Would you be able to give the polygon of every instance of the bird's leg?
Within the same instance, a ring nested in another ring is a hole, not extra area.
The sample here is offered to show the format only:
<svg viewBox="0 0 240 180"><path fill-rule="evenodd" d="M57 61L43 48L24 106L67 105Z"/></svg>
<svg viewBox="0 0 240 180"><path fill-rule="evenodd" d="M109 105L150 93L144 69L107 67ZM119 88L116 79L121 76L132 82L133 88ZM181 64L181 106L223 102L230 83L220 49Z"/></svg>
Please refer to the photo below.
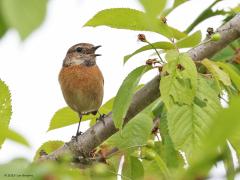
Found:
<svg viewBox="0 0 240 180"><path fill-rule="evenodd" d="M83 115L79 113L79 120L80 118L77 130L76 137L82 134L81 130L80 132L79 129L80 131L80 126L82 118Z"/></svg>
<svg viewBox="0 0 240 180"><path fill-rule="evenodd" d="M99 114L99 118L96 119L96 121L100 121L103 122L104 126L105 125L104 118L106 115L105 114L101 114L98 110L97 113Z"/></svg>

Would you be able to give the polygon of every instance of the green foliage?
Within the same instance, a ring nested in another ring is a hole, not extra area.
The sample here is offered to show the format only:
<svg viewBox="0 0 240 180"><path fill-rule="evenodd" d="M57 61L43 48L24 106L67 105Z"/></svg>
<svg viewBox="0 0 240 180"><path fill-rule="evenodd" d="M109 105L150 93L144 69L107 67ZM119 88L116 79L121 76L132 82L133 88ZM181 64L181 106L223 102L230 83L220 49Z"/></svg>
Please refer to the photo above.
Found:
<svg viewBox="0 0 240 180"><path fill-rule="evenodd" d="M164 180L165 178L163 174L162 175L162 171L160 171L159 167L156 161L143 159L142 162L144 169L144 178L147 179L157 180L161 179L161 180L163 179Z"/></svg>
<svg viewBox="0 0 240 180"><path fill-rule="evenodd" d="M13 141L26 146L29 147L30 147L30 146L28 142L22 135L15 131L11 129L4 129L6 130L1 130L0 132L0 136L1 140L2 138L6 139L5 138Z"/></svg>
<svg viewBox="0 0 240 180"><path fill-rule="evenodd" d="M217 113L220 108L220 103L218 98L218 94L211 88L206 80L202 78L199 78L198 83L196 95L192 104L184 105L180 106L176 104L169 110L167 115L169 132L174 144L176 148L185 152L188 157L200 146L200 139L205 135L209 128L212 123L212 119Z"/></svg>
<svg viewBox="0 0 240 180"><path fill-rule="evenodd" d="M174 45L172 43L163 41L161 42L156 42L151 44L157 49L163 49L165 50L174 49ZM133 56L141 52L148 51L146 50L151 50L152 48L152 46L150 45L146 45L136 50L132 53L128 55L124 56L124 63L125 63Z"/></svg>
<svg viewBox="0 0 240 180"><path fill-rule="evenodd" d="M133 56L137 54L145 51L153 49L152 48L152 46L157 49L161 49L166 50L175 49L175 45L169 42L161 41L162 42L156 42L151 44L153 45L146 45L136 50L132 53L128 55L124 56L124 63L125 63ZM197 45L201 40L201 33L202 32L198 31L189 36L187 36L180 40L176 42L176 46L179 48L188 48Z"/></svg>
<svg viewBox="0 0 240 180"><path fill-rule="evenodd" d="M218 81L222 82L225 86L229 86L231 85L231 81L230 78L227 73L222 70L218 67L217 63L211 61L207 59L204 59L202 62L202 63L208 70L213 76L217 81L217 83L219 83ZM218 84L219 88L221 88L220 85L221 84Z"/></svg>
<svg viewBox="0 0 240 180"><path fill-rule="evenodd" d="M166 16L176 8L182 4L188 1L186 0L174 0L173 6L168 9L167 9L163 12L163 16L164 14Z"/></svg>
<svg viewBox="0 0 240 180"><path fill-rule="evenodd" d="M160 118L161 118L161 122L159 127L160 129L160 134L162 139L162 143L161 146L157 147L160 151L161 150L160 154L169 169L175 169L184 165L183 159L179 152L176 150L171 138L169 134L168 122L167 118L167 114L166 110L164 110L161 115Z"/></svg>
<svg viewBox="0 0 240 180"><path fill-rule="evenodd" d="M211 17L219 15L224 15L227 13L223 10L217 10L213 11L212 7L217 3L223 0L216 0L208 7L193 21L185 31L187 33L191 32L196 26L205 20Z"/></svg>
<svg viewBox="0 0 240 180"><path fill-rule="evenodd" d="M84 179L88 180L90 179L88 174L85 174L84 171L82 171L77 168L71 167L65 162L58 162L48 161L40 163L35 163L30 165L24 170L23 174L33 175L34 179L40 180L45 179L55 179L59 180L72 179Z"/></svg>
<svg viewBox="0 0 240 180"><path fill-rule="evenodd" d="M53 140L49 141L48 141L44 143L40 146L36 152L35 156L34 157L34 161L36 161L40 156L40 154L39 154L41 150L42 150L48 154L52 153L55 150L64 145L64 142L62 141L56 140L52 141Z"/></svg>
<svg viewBox="0 0 240 180"><path fill-rule="evenodd" d="M162 12L166 5L167 1L168 0L151 0L151 2L148 0L139 0L142 5L143 5L146 12L149 16L154 17L158 16Z"/></svg>
<svg viewBox="0 0 240 180"><path fill-rule="evenodd" d="M0 32L0 38L6 33L8 29L7 25L4 20L2 14L1 10L0 13L0 26L1 24ZM0 5L0 10L1 8L1 3Z"/></svg>
<svg viewBox="0 0 240 180"><path fill-rule="evenodd" d="M144 171L141 161L137 158L132 156L129 156L125 157L122 171L123 179L123 180L126 179L126 180L130 179L135 180L139 180L143 179L144 175ZM128 178L123 178L126 177Z"/></svg>
<svg viewBox="0 0 240 180"><path fill-rule="evenodd" d="M229 76L236 87L237 87L238 91L240 91L240 74L236 71L234 69L230 64L219 62L217 62L217 65L221 68L227 73L228 73Z"/></svg>
<svg viewBox="0 0 240 180"><path fill-rule="evenodd" d="M1 79L0 81L0 116L1 124L1 128L6 129L9 125L10 119L12 114L11 99L11 95L8 87Z"/></svg>
<svg viewBox="0 0 240 180"><path fill-rule="evenodd" d="M72 110L72 109L68 107L63 107L65 108L60 109L56 112L52 118L49 126L48 131L63 127L79 122L79 117L77 113ZM83 117L82 121L87 120L86 118L88 117L84 116Z"/></svg>
<svg viewBox="0 0 240 180"><path fill-rule="evenodd" d="M129 107L136 88L141 78L144 73L151 69L151 66L140 66L134 70L126 77L118 91L115 99L113 105L112 113L113 113L112 117L116 128L120 128L121 129L128 109Z"/></svg>
<svg viewBox="0 0 240 180"><path fill-rule="evenodd" d="M1 80L0 81L0 149L3 143L4 143L5 139L8 139L26 146L28 147L30 146L26 139L21 135L17 132L9 128L9 125L12 113L11 98L11 94L9 89L7 85Z"/></svg>
<svg viewBox="0 0 240 180"><path fill-rule="evenodd" d="M89 180L104 180L108 179L111 180L115 180L116 178L117 173L113 171L109 168L110 167L104 164L97 164L95 165L91 168L90 172L86 171L84 172L85 176L85 179L87 176ZM90 176L88 174L89 172Z"/></svg>
<svg viewBox="0 0 240 180"><path fill-rule="evenodd" d="M191 165L186 173L184 173L185 179L187 178L189 179L197 176L204 177L205 177L214 163L218 161L219 157L219 153L217 153L217 149L220 145L220 147L224 147L226 145L226 141L227 139L231 139L233 137L237 134L239 134L240 128L239 114L238 116L239 109L240 99L239 97L234 97L231 102L229 106L229 108L222 109L213 120L212 124L209 127L209 129L205 136L200 139L201 144L202 144L201 148L195 151L190 161Z"/></svg>
<svg viewBox="0 0 240 180"><path fill-rule="evenodd" d="M188 0L175 0L173 6L175 8L182 4L186 2Z"/></svg>
<svg viewBox="0 0 240 180"><path fill-rule="evenodd" d="M0 164L0 169L1 179L4 180L9 180L11 178L22 180L26 179L26 177L21 177L25 169L29 166L29 164L31 163L24 159L15 159L5 164ZM27 174L31 176L32 178L32 174ZM19 174L20 176L18 176Z"/></svg>
<svg viewBox="0 0 240 180"><path fill-rule="evenodd" d="M45 17L47 4L47 0L23 0L19 1L13 0L1 0L0 2L1 14L2 15L5 22L8 26L8 27L15 28L19 33L22 39L24 39L34 30L40 26L40 25L43 21Z"/></svg>
<svg viewBox="0 0 240 180"><path fill-rule="evenodd" d="M154 160L158 166L160 170L163 174L165 178L165 179L169 179L170 177L170 173L167 166L160 156L156 154L154 158Z"/></svg>
<svg viewBox="0 0 240 180"><path fill-rule="evenodd" d="M164 177L161 179L170 179L170 172L166 164L163 160L161 156L154 149L147 148L143 150L142 149L142 153L143 159L147 160L152 162L152 166L155 166L156 170L154 171L159 171L161 176ZM143 165L145 165L144 161L143 161Z"/></svg>
<svg viewBox="0 0 240 180"><path fill-rule="evenodd" d="M5 132L7 132L9 126L10 120L12 113L11 99L11 95L8 87L1 79L0 82L0 131ZM7 133L1 133L0 140L0 146L2 145L6 137L3 135Z"/></svg>
<svg viewBox="0 0 240 180"><path fill-rule="evenodd" d="M234 180L235 173L235 169L233 161L234 160L232 155L231 150L228 144L226 142L226 146L223 148L221 148L221 152L223 155L223 160L226 171L226 178L229 179Z"/></svg>
<svg viewBox="0 0 240 180"><path fill-rule="evenodd" d="M83 26L90 26L94 27L103 25L108 26L113 28L124 29L132 30L145 31L149 31L158 33L167 37L172 37L172 36L178 39L185 37L185 34L180 32L177 30L163 23L163 22L156 18L149 18L149 16L145 13L144 12L133 9L125 8L111 8L113 9L109 9L103 10L99 12Z"/></svg>
<svg viewBox="0 0 240 180"><path fill-rule="evenodd" d="M142 112L135 116L130 122L125 125L121 132L118 132L109 138L108 143L109 144L117 147L120 149L135 148L139 146L145 145L151 132L152 126L152 117L148 114L145 113L147 112Z"/></svg>
<svg viewBox="0 0 240 180"><path fill-rule="evenodd" d="M40 180L43 179L56 179L60 180L71 179L84 179L88 180L93 179L88 175L91 173L83 170L79 170L78 168L70 167L67 163L63 162L58 162L48 161L40 163L31 163L28 161L24 159L15 159L5 164L0 164L0 170L1 178L2 180L15 179L21 180L32 179ZM105 175L105 179L107 177L113 177L114 173L109 175L109 172L104 172L105 174L108 173L108 176ZM100 177L100 175L95 173L92 169L92 174L96 176Z"/></svg>
<svg viewBox="0 0 240 180"><path fill-rule="evenodd" d="M211 60L218 61L224 61L226 62L231 61L232 57L235 55L235 51L231 46L236 47L239 46L238 43L240 40L236 40L230 44L230 46L225 47L225 48L216 53L211 59Z"/></svg>
<svg viewBox="0 0 240 180"><path fill-rule="evenodd" d="M239 113L238 115L239 110L240 98L238 97L233 97L231 101L228 108L222 109L213 120L213 122L209 128L208 132L209 131L203 139L202 142L204 142L203 150L204 149L206 149L209 154L214 151L215 148L219 146L223 146L228 138L231 138L238 134L240 130L240 128Z"/></svg>
<svg viewBox="0 0 240 180"><path fill-rule="evenodd" d="M191 35L188 36L176 42L176 46L179 48L187 48L195 46L199 44L202 38L201 31L197 31Z"/></svg>
<svg viewBox="0 0 240 180"><path fill-rule="evenodd" d="M176 51L169 51L166 55L166 60L169 62L163 66L162 74L167 74L161 78L160 85L160 90L162 99L168 109L172 106L173 103L186 104L190 105L193 101L196 93L197 75L197 71L195 65L191 59L186 53L180 54Z"/></svg>
<svg viewBox="0 0 240 180"><path fill-rule="evenodd" d="M68 107L63 107L65 108L60 109L56 112L52 118L49 126L48 131L64 127L74 124L79 122L79 117L77 113L70 108ZM114 99L115 98L112 98L100 107L99 112L103 114L106 114L110 112L111 111ZM91 124L95 123L96 118L97 118L100 116L98 115L95 116L91 114L89 115L84 115L82 119L82 122L87 120L91 120Z"/></svg>

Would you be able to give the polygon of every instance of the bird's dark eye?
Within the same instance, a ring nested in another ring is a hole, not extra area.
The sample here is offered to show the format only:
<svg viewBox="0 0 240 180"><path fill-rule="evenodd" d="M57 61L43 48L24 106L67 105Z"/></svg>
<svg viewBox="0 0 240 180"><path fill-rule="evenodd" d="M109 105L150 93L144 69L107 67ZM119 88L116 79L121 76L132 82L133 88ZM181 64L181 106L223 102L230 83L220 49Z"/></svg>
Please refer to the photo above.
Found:
<svg viewBox="0 0 240 180"><path fill-rule="evenodd" d="M82 53L82 48L81 47L77 47L76 50L76 51L80 53L81 51Z"/></svg>

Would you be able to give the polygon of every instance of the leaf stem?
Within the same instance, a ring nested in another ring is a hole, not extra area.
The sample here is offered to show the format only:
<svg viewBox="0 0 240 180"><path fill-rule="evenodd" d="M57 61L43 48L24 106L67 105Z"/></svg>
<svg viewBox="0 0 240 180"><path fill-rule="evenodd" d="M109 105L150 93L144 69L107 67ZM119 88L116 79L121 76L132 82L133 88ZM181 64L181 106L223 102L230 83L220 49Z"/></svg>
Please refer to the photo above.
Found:
<svg viewBox="0 0 240 180"><path fill-rule="evenodd" d="M161 63L165 63L164 62L156 48L155 48L153 44L146 40L146 44L147 43L154 49L158 56L161 62Z"/></svg>

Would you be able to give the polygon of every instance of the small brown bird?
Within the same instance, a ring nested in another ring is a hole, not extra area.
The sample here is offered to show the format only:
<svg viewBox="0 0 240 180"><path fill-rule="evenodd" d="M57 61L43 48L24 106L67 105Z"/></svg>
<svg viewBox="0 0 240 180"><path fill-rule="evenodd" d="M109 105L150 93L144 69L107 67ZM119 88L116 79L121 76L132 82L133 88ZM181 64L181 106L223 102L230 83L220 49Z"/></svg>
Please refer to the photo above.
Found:
<svg viewBox="0 0 240 180"><path fill-rule="evenodd" d="M82 118L82 116L90 113L96 115L98 113L102 116L98 111L98 110L102 104L103 96L104 79L102 74L96 63L96 56L100 56L100 54L95 54L95 52L100 46L94 46L88 43L80 43L73 46L68 50L65 58L63 62L62 68L59 75L59 81L62 91L65 100L69 107L75 111L79 114L80 121L79 122L76 136L81 135L81 132L79 131Z"/></svg>

